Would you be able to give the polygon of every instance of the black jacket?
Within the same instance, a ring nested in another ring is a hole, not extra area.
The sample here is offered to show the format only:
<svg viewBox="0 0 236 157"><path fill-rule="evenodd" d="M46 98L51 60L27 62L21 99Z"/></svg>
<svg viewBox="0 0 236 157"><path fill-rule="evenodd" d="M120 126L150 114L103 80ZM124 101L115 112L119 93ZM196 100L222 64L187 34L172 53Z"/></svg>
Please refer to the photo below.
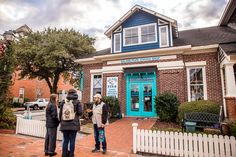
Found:
<svg viewBox="0 0 236 157"><path fill-rule="evenodd" d="M68 94L66 98L69 100L73 100L74 108L75 113L76 111L75 119L70 121L63 121L62 119L62 115L63 107L65 103L66 102L62 102L60 106L59 121L60 119L61 125L60 130L63 131L70 130L79 131L80 129L80 121L79 116L83 115L82 114L82 108L79 100L78 99L77 101L78 97L77 93L72 93Z"/></svg>
<svg viewBox="0 0 236 157"><path fill-rule="evenodd" d="M51 128L57 127L59 123L58 117L57 106L55 104L49 103L46 108L46 127Z"/></svg>

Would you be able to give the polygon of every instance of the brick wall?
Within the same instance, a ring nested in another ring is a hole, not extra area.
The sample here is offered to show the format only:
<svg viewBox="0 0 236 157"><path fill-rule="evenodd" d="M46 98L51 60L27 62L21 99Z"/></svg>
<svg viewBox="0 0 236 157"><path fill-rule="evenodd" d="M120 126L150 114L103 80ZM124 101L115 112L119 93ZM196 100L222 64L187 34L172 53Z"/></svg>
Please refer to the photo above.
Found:
<svg viewBox="0 0 236 157"><path fill-rule="evenodd" d="M103 94L105 97L106 93L107 77L118 77L118 97L120 104L121 108L121 112L124 113L126 113L126 82L125 77L123 73L106 73L108 74L103 74Z"/></svg>
<svg viewBox="0 0 236 157"><path fill-rule="evenodd" d="M160 94L166 92L170 92L176 94L179 99L180 102L185 102L187 99L186 81L185 75L184 71L186 70L182 69L174 69L172 70L159 70L157 73L157 93Z"/></svg>
<svg viewBox="0 0 236 157"><path fill-rule="evenodd" d="M220 71L220 65L218 62L217 53L209 53L207 54L189 55L184 56L184 62L191 62L202 61L206 61L206 78L207 90L207 94L208 100L212 100L216 101L221 104L223 103L222 92L221 78Z"/></svg>
<svg viewBox="0 0 236 157"><path fill-rule="evenodd" d="M85 103L90 102L90 98L91 84L91 75L90 70L95 69L100 69L102 68L102 64L88 64L90 65L85 65L83 66L84 78L84 84L82 94L82 103Z"/></svg>
<svg viewBox="0 0 236 157"><path fill-rule="evenodd" d="M226 97L225 100L226 100L227 112L228 118L231 120L236 120L236 97Z"/></svg>
<svg viewBox="0 0 236 157"><path fill-rule="evenodd" d="M222 98L220 71L220 66L217 60L217 53L209 53L207 54L185 55L177 55L177 59L171 61L183 60L183 62L189 62L206 61L206 76L207 92L208 100L213 100L218 102L222 104L223 101ZM187 78L186 67L180 69L157 70L157 94L162 93L166 91L176 94L180 101L183 102L188 101ZM118 94L119 100L121 104L122 113L126 113L126 82L125 77L123 73L110 73L108 74L103 74L103 95L106 95L106 77L112 77L117 76L119 80L118 85ZM100 64L93 64L84 66L84 74L85 78L83 95L82 100L83 98L83 103L90 101L91 82L91 78L90 69L100 69L104 66L110 66L104 62ZM134 64L140 64L141 67L143 63L131 63ZM162 60L159 62L169 61L171 60ZM154 62L158 62L160 61L151 61ZM115 65L110 65L113 66Z"/></svg>
<svg viewBox="0 0 236 157"><path fill-rule="evenodd" d="M49 98L50 96L50 90L46 82L47 81L35 79L29 80L31 79L25 79L19 80L19 75L18 77L19 71L15 71L12 81L13 81L13 85L11 86L9 91L11 97L19 97L19 90L20 88L24 88L24 96L25 98L29 98L31 100L35 100L37 97L37 89L41 89L42 90L41 94L42 93L41 97L44 98ZM63 78L61 78L58 83L58 91L61 90L68 90L74 87L68 82L70 81L66 81L66 85Z"/></svg>

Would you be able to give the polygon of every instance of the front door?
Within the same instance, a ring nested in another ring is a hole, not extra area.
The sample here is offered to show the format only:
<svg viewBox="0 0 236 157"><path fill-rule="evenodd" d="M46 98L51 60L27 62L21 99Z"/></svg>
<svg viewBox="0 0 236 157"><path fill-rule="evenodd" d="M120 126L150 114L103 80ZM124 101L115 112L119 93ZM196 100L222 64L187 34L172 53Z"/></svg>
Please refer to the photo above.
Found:
<svg viewBox="0 0 236 157"><path fill-rule="evenodd" d="M156 115L155 111L154 98L156 94L156 85L155 76L152 72L151 74L142 74L142 77L138 77L141 75L133 75L127 76L127 101L127 115L130 116L152 117Z"/></svg>

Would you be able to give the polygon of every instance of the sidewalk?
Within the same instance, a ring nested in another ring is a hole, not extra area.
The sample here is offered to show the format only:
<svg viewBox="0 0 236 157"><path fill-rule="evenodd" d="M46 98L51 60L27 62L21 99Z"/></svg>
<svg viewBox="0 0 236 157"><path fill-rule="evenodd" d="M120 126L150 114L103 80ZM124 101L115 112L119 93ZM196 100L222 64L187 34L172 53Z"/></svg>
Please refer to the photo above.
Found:
<svg viewBox="0 0 236 157"><path fill-rule="evenodd" d="M108 151L106 155L99 153L94 154L90 152L94 147L94 142L93 135L90 135L76 142L75 156L78 157L95 157L93 156L102 157L133 157L137 155L132 154L132 123L136 122L139 124L139 128L148 129L154 124L156 119L137 120L134 118L124 118L109 125L106 129L106 135L108 146ZM40 157L44 156L43 147L44 149L44 139L20 135L10 134L0 134L0 157ZM59 154L56 156L60 157L62 151L61 142L57 140L57 147L56 152Z"/></svg>

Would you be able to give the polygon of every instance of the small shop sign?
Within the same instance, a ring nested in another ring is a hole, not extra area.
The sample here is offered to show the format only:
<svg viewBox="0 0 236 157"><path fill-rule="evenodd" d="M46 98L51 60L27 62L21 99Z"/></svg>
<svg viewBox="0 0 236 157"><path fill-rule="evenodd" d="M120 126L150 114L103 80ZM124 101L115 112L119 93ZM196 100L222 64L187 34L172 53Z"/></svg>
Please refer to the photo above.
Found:
<svg viewBox="0 0 236 157"><path fill-rule="evenodd" d="M118 77L107 77L107 86L106 90L107 88L106 96L111 96L118 97Z"/></svg>

